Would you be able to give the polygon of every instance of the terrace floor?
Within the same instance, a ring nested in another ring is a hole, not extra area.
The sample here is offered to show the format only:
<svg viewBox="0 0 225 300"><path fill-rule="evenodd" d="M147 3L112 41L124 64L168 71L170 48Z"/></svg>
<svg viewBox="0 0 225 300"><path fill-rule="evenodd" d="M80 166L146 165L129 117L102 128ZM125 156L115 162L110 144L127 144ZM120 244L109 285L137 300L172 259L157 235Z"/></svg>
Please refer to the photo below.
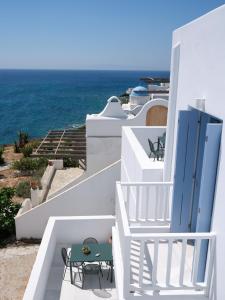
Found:
<svg viewBox="0 0 225 300"><path fill-rule="evenodd" d="M75 283L72 285L70 281L70 273L69 268L66 272L64 280L62 279L63 273L63 266L52 267L48 282L46 293L44 299L49 300L75 300L73 299L80 300L96 300L101 298L105 298L113 300L117 300L116 290L114 281L111 283L107 278L108 271L103 267L103 278L101 278L101 282L102 288L99 288L98 276L94 274L86 276L83 290L81 287L81 282L78 273L75 273Z"/></svg>

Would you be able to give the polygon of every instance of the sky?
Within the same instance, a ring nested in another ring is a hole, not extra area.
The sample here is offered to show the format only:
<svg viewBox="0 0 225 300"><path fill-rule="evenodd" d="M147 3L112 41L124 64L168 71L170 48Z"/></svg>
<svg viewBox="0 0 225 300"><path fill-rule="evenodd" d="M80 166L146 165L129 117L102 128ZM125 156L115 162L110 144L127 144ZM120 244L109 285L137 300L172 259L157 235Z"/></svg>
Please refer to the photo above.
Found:
<svg viewBox="0 0 225 300"><path fill-rule="evenodd" d="M169 70L170 62L172 35L173 30L187 23L221 5L225 4L225 0L120 0L0 0L0 69L87 69L130 70Z"/></svg>

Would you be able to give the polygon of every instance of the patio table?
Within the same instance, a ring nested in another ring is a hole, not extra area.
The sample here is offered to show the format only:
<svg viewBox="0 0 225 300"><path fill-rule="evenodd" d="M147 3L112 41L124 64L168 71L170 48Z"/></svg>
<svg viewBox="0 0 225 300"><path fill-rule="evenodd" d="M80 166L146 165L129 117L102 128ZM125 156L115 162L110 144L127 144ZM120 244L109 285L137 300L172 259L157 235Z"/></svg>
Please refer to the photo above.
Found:
<svg viewBox="0 0 225 300"><path fill-rule="evenodd" d="M107 261L111 262L111 269L113 264L112 248L112 244L108 243L101 243L99 244L87 244L90 249L91 253L87 255L85 255L82 251L83 244L73 244L71 248L70 265L70 270L71 284L73 284L72 267L72 263L75 262L85 263L86 262L94 262L92 261L99 262ZM112 269L111 271L111 283L112 281ZM100 255L98 256L95 255L99 253Z"/></svg>

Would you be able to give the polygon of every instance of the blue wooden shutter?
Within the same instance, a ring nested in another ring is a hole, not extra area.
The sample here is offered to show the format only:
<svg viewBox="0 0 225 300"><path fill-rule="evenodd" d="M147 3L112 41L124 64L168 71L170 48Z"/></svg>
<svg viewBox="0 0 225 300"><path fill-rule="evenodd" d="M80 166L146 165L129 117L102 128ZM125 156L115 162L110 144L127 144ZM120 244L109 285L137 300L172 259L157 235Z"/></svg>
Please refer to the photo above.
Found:
<svg viewBox="0 0 225 300"><path fill-rule="evenodd" d="M199 203L197 219L196 232L209 232L211 227L211 220L214 200L215 186L216 185L217 169L219 153L222 128L222 124L207 124L204 153L203 160L202 173L200 187ZM198 274L198 282L204 281L206 263L208 247L208 241L202 241L200 256Z"/></svg>
<svg viewBox="0 0 225 300"><path fill-rule="evenodd" d="M174 182L173 203L172 208L171 231L174 232L186 232L190 231L190 225L191 209L193 189L195 164L195 157L197 149L198 130L199 124L199 118L200 116L198 111L180 111L179 115L178 132L177 137L176 160Z"/></svg>

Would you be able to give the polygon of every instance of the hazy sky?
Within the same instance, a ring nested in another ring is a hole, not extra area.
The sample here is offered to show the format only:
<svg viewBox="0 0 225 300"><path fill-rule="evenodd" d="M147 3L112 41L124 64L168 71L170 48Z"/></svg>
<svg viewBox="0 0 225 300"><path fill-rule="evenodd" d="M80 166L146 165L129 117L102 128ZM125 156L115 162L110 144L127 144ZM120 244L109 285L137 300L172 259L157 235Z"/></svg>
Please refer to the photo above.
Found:
<svg viewBox="0 0 225 300"><path fill-rule="evenodd" d="M225 0L114 0L0 0L0 68L79 69L125 69L168 70L170 65L170 54L172 35L172 31L201 15L225 3Z"/></svg>

